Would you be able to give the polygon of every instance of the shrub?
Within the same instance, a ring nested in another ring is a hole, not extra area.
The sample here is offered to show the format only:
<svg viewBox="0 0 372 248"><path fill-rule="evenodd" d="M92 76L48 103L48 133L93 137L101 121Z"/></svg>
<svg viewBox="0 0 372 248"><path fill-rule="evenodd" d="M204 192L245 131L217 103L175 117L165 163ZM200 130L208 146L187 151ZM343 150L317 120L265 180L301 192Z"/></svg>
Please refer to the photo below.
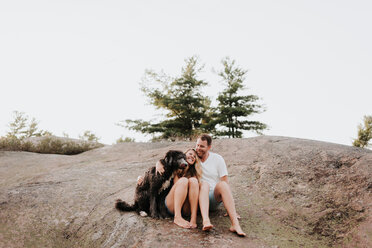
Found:
<svg viewBox="0 0 372 248"><path fill-rule="evenodd" d="M135 139L134 138L126 137L124 139L122 135L120 138L116 140L116 142L117 144L122 143L135 142Z"/></svg>
<svg viewBox="0 0 372 248"><path fill-rule="evenodd" d="M74 155L96 148L104 146L98 142L99 138L90 131L86 131L80 138L83 140L77 140L69 139L67 134L64 133L65 138L53 136L52 133L44 130L39 130L38 123L34 118L30 119L24 112L14 111L14 117L13 121L9 123L10 130L7 132L6 137L0 137L0 150L15 151L24 151L40 153Z"/></svg>
<svg viewBox="0 0 372 248"><path fill-rule="evenodd" d="M0 137L0 150L6 150L17 151L22 150L22 144L21 140L14 136L9 136L7 137Z"/></svg>
<svg viewBox="0 0 372 248"><path fill-rule="evenodd" d="M100 143L94 142L82 141L56 137L57 136L47 136L34 138L24 139L19 139L13 136L14 137L0 137L0 150L13 151L24 151L40 153L49 154L56 154L73 155L104 146Z"/></svg>

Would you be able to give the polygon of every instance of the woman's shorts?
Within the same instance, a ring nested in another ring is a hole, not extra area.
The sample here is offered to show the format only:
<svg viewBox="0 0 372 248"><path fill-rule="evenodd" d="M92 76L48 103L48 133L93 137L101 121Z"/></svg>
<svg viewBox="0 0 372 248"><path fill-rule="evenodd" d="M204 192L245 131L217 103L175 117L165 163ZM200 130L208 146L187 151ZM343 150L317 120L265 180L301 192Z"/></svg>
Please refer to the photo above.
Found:
<svg viewBox="0 0 372 248"><path fill-rule="evenodd" d="M209 191L209 211L213 211L217 210L217 208L221 205L222 201L218 202L215 198L214 193L214 188Z"/></svg>
<svg viewBox="0 0 372 248"><path fill-rule="evenodd" d="M216 211L220 205L221 205L222 201L218 202L215 198L214 193L214 189L211 189L209 192L209 211ZM165 198L164 203L166 209L168 213L172 216L174 216L174 213L169 210L167 206L166 199L168 198Z"/></svg>
<svg viewBox="0 0 372 248"><path fill-rule="evenodd" d="M164 201L165 207L168 213L172 216L174 216L174 213L169 210L167 206L166 199L166 197Z"/></svg>

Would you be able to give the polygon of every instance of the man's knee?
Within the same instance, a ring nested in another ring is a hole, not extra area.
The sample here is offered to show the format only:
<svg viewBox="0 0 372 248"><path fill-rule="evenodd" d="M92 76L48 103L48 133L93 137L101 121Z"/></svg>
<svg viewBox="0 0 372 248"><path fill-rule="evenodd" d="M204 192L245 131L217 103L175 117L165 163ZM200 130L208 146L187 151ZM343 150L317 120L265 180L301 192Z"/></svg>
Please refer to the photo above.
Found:
<svg viewBox="0 0 372 248"><path fill-rule="evenodd" d="M215 188L215 192L218 193L222 193L230 190L229 186L225 181L221 181L219 182L218 182Z"/></svg>
<svg viewBox="0 0 372 248"><path fill-rule="evenodd" d="M216 185L216 187L219 187L224 188L229 187L227 183L224 181L219 181Z"/></svg>

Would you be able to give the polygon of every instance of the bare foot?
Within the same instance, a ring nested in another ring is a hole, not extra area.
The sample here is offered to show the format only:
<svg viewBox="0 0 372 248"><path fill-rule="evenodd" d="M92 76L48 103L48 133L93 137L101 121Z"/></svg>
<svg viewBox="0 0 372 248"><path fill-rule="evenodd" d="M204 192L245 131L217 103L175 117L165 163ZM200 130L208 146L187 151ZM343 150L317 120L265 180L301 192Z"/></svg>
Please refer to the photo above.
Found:
<svg viewBox="0 0 372 248"><path fill-rule="evenodd" d="M213 227L214 226L210 223L209 219L208 221L203 222L203 226L202 230L204 231L208 231L212 229Z"/></svg>
<svg viewBox="0 0 372 248"><path fill-rule="evenodd" d="M190 222L187 221L181 217L176 218L175 216L174 221L174 223L179 226L183 228L187 228L187 229L191 227Z"/></svg>
<svg viewBox="0 0 372 248"><path fill-rule="evenodd" d="M245 237L246 235L242 230L240 226L241 225L237 225L235 226L231 226L229 230L234 233L235 233L239 236L241 237Z"/></svg>

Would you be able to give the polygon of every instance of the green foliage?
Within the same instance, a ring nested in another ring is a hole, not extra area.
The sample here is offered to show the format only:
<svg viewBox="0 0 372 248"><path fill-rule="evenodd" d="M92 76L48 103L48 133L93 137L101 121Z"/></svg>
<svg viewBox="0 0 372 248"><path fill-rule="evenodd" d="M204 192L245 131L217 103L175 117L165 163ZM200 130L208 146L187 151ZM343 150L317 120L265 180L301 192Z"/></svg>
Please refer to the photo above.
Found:
<svg viewBox="0 0 372 248"><path fill-rule="evenodd" d="M176 78L171 78L163 72L157 73L146 70L141 89L148 99L150 104L154 106L158 109L164 110L164 118L162 121L130 120L123 121L119 125L138 132L153 135L153 140L189 140L201 133L211 133L217 136L238 137L242 137L244 130L254 131L258 133L267 128L265 124L258 121L252 121L248 119L250 115L263 112L263 107L256 102L260 99L254 95L242 95L241 91L244 91L244 82L247 71L242 69L235 65L235 61L228 58L222 59L223 69L219 74L226 86L225 90L217 96L218 105L215 109L211 107L211 101L208 97L201 95L201 89L208 83L198 79L198 74L202 71L203 67L198 64L198 60L195 56L185 60L186 66L182 68L182 72L180 76Z"/></svg>
<svg viewBox="0 0 372 248"><path fill-rule="evenodd" d="M126 137L124 139L122 135L120 138L116 140L116 142L117 144L122 143L136 142L135 141L135 139L134 138Z"/></svg>
<svg viewBox="0 0 372 248"><path fill-rule="evenodd" d="M150 104L154 105L158 109L166 110L165 116L167 119L156 123L152 123L148 121L140 120L127 120L124 126L132 130L153 135L155 139L164 139L168 140L187 139L206 128L205 121L208 117L208 110L210 106L210 99L204 96L200 93L203 86L208 84L196 77L204 67L199 65L197 57L186 59L186 66L182 68L181 76L172 79L163 73L159 74L151 71L146 71L141 89L149 100Z"/></svg>
<svg viewBox="0 0 372 248"><path fill-rule="evenodd" d="M83 135L79 135L79 138L82 140L93 142L98 142L100 138L98 138L95 134L88 130L84 132Z"/></svg>
<svg viewBox="0 0 372 248"><path fill-rule="evenodd" d="M216 136L225 136L235 138L241 138L243 133L242 130L252 130L258 133L267 128L266 124L256 121L251 121L246 118L253 114L263 112L263 107L256 103L259 99L256 95L241 95L240 91L244 90L244 83L247 71L235 65L235 61L227 57L222 60L223 68L218 74L221 78L226 87L217 97L218 105L213 114L214 118L211 125L217 125L222 128L214 132Z"/></svg>
<svg viewBox="0 0 372 248"><path fill-rule="evenodd" d="M358 127L358 138L353 141L353 146L360 147L368 147L370 146L369 142L372 138L372 116L364 116L364 127L361 123Z"/></svg>

